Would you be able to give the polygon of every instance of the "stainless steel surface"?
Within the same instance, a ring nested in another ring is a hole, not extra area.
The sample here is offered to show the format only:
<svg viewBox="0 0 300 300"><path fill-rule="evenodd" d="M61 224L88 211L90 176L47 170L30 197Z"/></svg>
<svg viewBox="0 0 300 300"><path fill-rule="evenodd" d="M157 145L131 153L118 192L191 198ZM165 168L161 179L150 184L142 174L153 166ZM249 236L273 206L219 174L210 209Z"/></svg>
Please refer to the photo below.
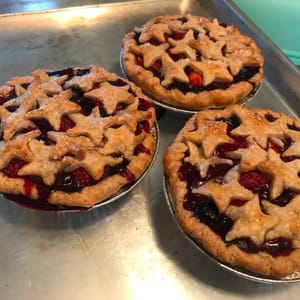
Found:
<svg viewBox="0 0 300 300"><path fill-rule="evenodd" d="M159 119L160 137L159 153L151 171L136 188L122 199L88 212L66 213L56 214L25 209L0 198L0 300L39 299L90 299L139 299L210 299L243 299L298 300L299 284L262 284L239 277L216 265L191 245L176 225L170 213L164 197L162 182L163 175L161 159L163 153L185 121L184 117L168 111ZM242 30L254 36L262 47L266 60L266 79L258 95L247 105L281 110L291 115L300 116L300 110L297 104L300 98L299 72L243 15L228 1L192 1L141 1L116 3L41 13L9 15L0 17L0 63L1 69L0 82L4 82L12 76L25 74L37 68L57 69L68 66L85 66L91 64L98 64L121 75L119 56L123 35L155 15L168 13L189 12L210 17L218 17L225 22L237 24Z"/></svg>
<svg viewBox="0 0 300 300"><path fill-rule="evenodd" d="M221 267L237 275L247 279L263 283L283 283L300 282L300 272L296 272L288 276L281 278L273 278L268 276L264 276L247 270L235 267L218 260L205 250L205 248L200 245L195 241L189 235L185 233L183 229L177 221L175 213L175 205L174 200L172 196L170 184L167 175L164 175L163 180L163 188L169 209L174 219L174 221L182 232L191 243L195 247L215 263Z"/></svg>

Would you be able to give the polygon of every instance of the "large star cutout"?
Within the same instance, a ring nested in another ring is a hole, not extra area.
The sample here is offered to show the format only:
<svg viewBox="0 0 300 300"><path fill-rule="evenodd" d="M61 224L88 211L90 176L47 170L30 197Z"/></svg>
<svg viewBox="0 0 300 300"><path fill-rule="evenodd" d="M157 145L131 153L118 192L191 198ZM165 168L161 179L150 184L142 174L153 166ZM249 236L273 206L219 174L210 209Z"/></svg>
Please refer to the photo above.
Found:
<svg viewBox="0 0 300 300"><path fill-rule="evenodd" d="M99 151L101 154L105 155L109 155L114 153L118 153L123 155L126 159L130 160L131 159L133 154L132 149L134 148L133 145L135 141L135 135L127 128L128 127L124 125L117 128L108 128L105 132L104 134L107 139L107 141L104 145Z"/></svg>
<svg viewBox="0 0 300 300"><path fill-rule="evenodd" d="M211 60L207 60L205 61L195 61L190 64L190 67L196 71L202 74L203 78L203 85L206 86L210 84L215 81L227 82L231 82L233 79L232 75L228 71L226 66L224 62Z"/></svg>
<svg viewBox="0 0 300 300"><path fill-rule="evenodd" d="M93 142L88 138L84 136L71 137L66 135L65 133L61 132L50 131L49 133L48 131L48 137L52 140L56 142L55 146L54 146L50 156L51 159L61 159L63 156L68 155L73 155L76 157L81 159L85 157L86 151L94 146Z"/></svg>
<svg viewBox="0 0 300 300"><path fill-rule="evenodd" d="M112 114L116 109L118 104L120 103L124 103L129 104L133 103L135 99L134 95L128 92L128 86L120 87L112 85L107 82L105 82L101 84L99 88L90 91L85 93L85 97L90 98L96 101L100 101L103 105L105 109L108 114Z"/></svg>
<svg viewBox="0 0 300 300"><path fill-rule="evenodd" d="M49 80L45 82L40 83L40 88L45 91L47 95L52 95L60 93L62 90L62 86L68 77L67 75L65 75L63 76L55 77L57 76L52 77L49 77Z"/></svg>
<svg viewBox="0 0 300 300"><path fill-rule="evenodd" d="M280 221L279 216L273 216L265 214L261 211L259 200L256 194L252 199L248 201L242 206L229 206L226 212L227 216L234 220L234 225L225 237L226 241L230 241L235 239L249 237L252 241L258 245L260 245L264 242L267 232L277 226Z"/></svg>
<svg viewBox="0 0 300 300"><path fill-rule="evenodd" d="M99 107L95 107L92 111L90 115L86 116L79 113L72 114L68 115L75 124L75 126L67 131L68 136L77 136L81 135L89 137L95 145L99 146L101 144L103 137L103 133L104 129L114 124L115 124L115 118L111 117L103 118L100 115Z"/></svg>
<svg viewBox="0 0 300 300"><path fill-rule="evenodd" d="M220 59L223 57L222 50L225 44L225 40L213 41L210 39L204 34L202 34L198 40L191 40L189 43L190 46L198 50L205 59L209 59L214 60Z"/></svg>
<svg viewBox="0 0 300 300"><path fill-rule="evenodd" d="M251 136L258 145L265 149L267 148L268 140L271 138L282 137L286 128L286 121L282 122L281 118L280 118L273 122L269 122L265 117L256 111L251 111L242 109L237 112L239 119L243 121L238 127L232 130L232 134L234 135L247 136Z"/></svg>
<svg viewBox="0 0 300 300"><path fill-rule="evenodd" d="M238 181L239 177L238 166L236 166L229 170L225 176L222 184L211 181L207 182L201 186L193 190L193 193L198 193L203 195L212 197L214 200L220 212L220 213L224 213L230 204L231 200L235 199L242 200L250 200L253 196L252 192L240 185Z"/></svg>
<svg viewBox="0 0 300 300"><path fill-rule="evenodd" d="M68 99L72 96L72 92L69 90L62 92L59 94L52 97L48 98L48 100L41 104L39 108L31 111L27 113L27 119L34 119L39 118L37 119L43 118L48 120L48 121L55 130L59 130L61 122L61 117L66 114L77 112L81 110L80 106L74 102L73 102Z"/></svg>
<svg viewBox="0 0 300 300"><path fill-rule="evenodd" d="M0 169L4 168L11 159L16 157L23 160L28 162L32 160L32 154L28 146L29 141L33 139L34 139L40 135L40 131L38 130L34 130L24 134L16 136L15 138L8 141L7 143L3 142L0 147Z"/></svg>
<svg viewBox="0 0 300 300"><path fill-rule="evenodd" d="M170 84L175 80L188 83L189 82L189 78L188 77L184 71L185 67L190 63L190 59L181 59L177 61L173 61L170 56L166 53L163 53L162 58L162 67L161 71L164 76L164 80L161 82L163 86L166 86Z"/></svg>
<svg viewBox="0 0 300 300"><path fill-rule="evenodd" d="M267 152L250 139L249 144L250 145L246 148L239 148L238 150L226 153L227 156L232 158L239 159L241 160L240 167L241 165L241 170L244 172L255 169L261 162L267 160Z"/></svg>
<svg viewBox="0 0 300 300"><path fill-rule="evenodd" d="M46 185L50 185L54 183L56 178L56 175L62 166L62 162L59 160L50 160L50 153L52 152L53 146L46 146L43 142L36 140L31 140L28 145L31 151L33 158L31 162L27 164L19 170L18 175L22 176L31 175L36 175L41 177Z"/></svg>
<svg viewBox="0 0 300 300"><path fill-rule="evenodd" d="M185 35L183 39L179 40L175 40L171 38L168 39L169 43L174 47L170 50L172 54L184 54L189 58L193 60L196 60L196 50L190 47L189 44L190 42L194 40L194 37L193 30L189 30Z"/></svg>
<svg viewBox="0 0 300 300"><path fill-rule="evenodd" d="M114 166L121 163L123 159L120 157L105 156L94 150L91 150L87 151L85 156L83 159L79 160L75 158L69 156L65 156L62 160L62 162L67 172L75 169L81 167L85 168L93 178L94 180L98 180L102 177L104 170L105 166Z"/></svg>
<svg viewBox="0 0 300 300"><path fill-rule="evenodd" d="M139 55L143 55L143 61L144 67L149 68L153 63L161 58L162 53L163 53L169 48L169 44L167 43L163 43L156 46L149 43L144 43L146 44L138 45L132 45L130 48L131 51Z"/></svg>
<svg viewBox="0 0 300 300"><path fill-rule="evenodd" d="M153 24L151 23L145 26L139 38L139 42L142 43L144 43L152 39L155 39L162 43L165 42L165 33L171 34L172 32L169 27L168 24Z"/></svg>
<svg viewBox="0 0 300 300"><path fill-rule="evenodd" d="M278 197L282 192L283 190L288 189L294 190L300 192L300 178L298 175L300 171L300 159L296 159L289 162L285 162L280 158L280 154L276 153L273 149L268 149L268 160L261 163L258 166L259 169L264 172L271 175L272 181L270 192L271 198L274 199Z"/></svg>
<svg viewBox="0 0 300 300"><path fill-rule="evenodd" d="M271 215L278 216L281 221L278 225L267 233L266 239L273 239L278 237L282 237L289 238L295 240L293 246L299 248L300 248L300 195L295 196L288 204L282 207L274 204L268 201L263 201L262 204L267 213Z"/></svg>
<svg viewBox="0 0 300 300"><path fill-rule="evenodd" d="M65 88L79 87L82 91L86 92L92 89L95 83L99 83L104 81L107 79L105 74L100 70L100 73L99 71L93 72L91 72L83 76L75 76L69 80L65 83Z"/></svg>
<svg viewBox="0 0 300 300"><path fill-rule="evenodd" d="M220 122L216 123L215 121L211 121L203 119L197 119L197 130L189 132L185 135L185 140L190 141L196 144L201 144L205 157L211 157L216 147L220 144L233 142L233 140L228 136L227 131L227 124L224 122Z"/></svg>

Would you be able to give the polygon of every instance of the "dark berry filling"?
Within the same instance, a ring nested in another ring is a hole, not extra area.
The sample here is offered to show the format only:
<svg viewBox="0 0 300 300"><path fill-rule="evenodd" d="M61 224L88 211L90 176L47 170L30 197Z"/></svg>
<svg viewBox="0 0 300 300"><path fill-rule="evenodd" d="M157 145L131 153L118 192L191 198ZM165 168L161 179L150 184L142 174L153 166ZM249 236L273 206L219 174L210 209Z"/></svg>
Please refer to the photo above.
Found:
<svg viewBox="0 0 300 300"><path fill-rule="evenodd" d="M89 115L94 107L95 107L95 105L93 101L85 97L83 91L79 88L72 87L72 96L70 100L76 103L81 106L82 111L81 112L85 115Z"/></svg>
<svg viewBox="0 0 300 300"><path fill-rule="evenodd" d="M153 107L151 102L148 101L142 98L139 98L138 110L142 111L146 111L152 107Z"/></svg>
<svg viewBox="0 0 300 300"><path fill-rule="evenodd" d="M148 121L140 121L142 122L138 122L137 127L135 134L136 135L138 135L142 133L143 131L148 133L149 131L150 133L150 125Z"/></svg>
<svg viewBox="0 0 300 300"><path fill-rule="evenodd" d="M39 135L38 139L44 141L46 145L47 144L51 144L52 142L48 137L47 135L49 131L53 131L54 130L50 123L45 119L34 119L32 121L41 132L40 137Z"/></svg>
<svg viewBox="0 0 300 300"><path fill-rule="evenodd" d="M244 66L234 78L234 82L246 81L253 77L255 74L259 72L259 67L248 66Z"/></svg>
<svg viewBox="0 0 300 300"><path fill-rule="evenodd" d="M138 155L140 153L144 153L148 155L151 155L151 151L142 144L138 144L135 148L133 153L134 155Z"/></svg>
<svg viewBox="0 0 300 300"><path fill-rule="evenodd" d="M66 132L69 129L74 127L75 125L75 124L68 116L64 116L61 118L60 131Z"/></svg>
<svg viewBox="0 0 300 300"><path fill-rule="evenodd" d="M265 116L266 120L268 120L270 122L274 122L278 119L270 114L266 114Z"/></svg>
<svg viewBox="0 0 300 300"><path fill-rule="evenodd" d="M48 72L48 76L53 77L57 77L67 75L69 79L75 76L76 74L75 75L75 70L72 68L64 68L66 69L51 71L52 72Z"/></svg>

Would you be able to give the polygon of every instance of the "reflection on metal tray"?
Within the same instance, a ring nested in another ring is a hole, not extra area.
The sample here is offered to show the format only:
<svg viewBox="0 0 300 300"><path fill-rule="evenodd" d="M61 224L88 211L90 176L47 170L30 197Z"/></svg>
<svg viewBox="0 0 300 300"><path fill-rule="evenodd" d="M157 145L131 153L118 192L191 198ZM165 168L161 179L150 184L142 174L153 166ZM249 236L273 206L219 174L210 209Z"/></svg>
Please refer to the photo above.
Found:
<svg viewBox="0 0 300 300"><path fill-rule="evenodd" d="M259 282L266 283L281 283L296 282L300 281L300 272L296 272L286 277L282 278L274 278L255 273L239 268L229 265L218 260L205 250L200 244L195 241L189 236L186 234L178 222L175 213L174 200L171 193L170 184L168 179L166 175L164 175L163 180L163 184L165 197L167 201L168 206L173 217L178 226L182 232L187 238L196 248L207 256L218 265L223 268L235 274L244 278Z"/></svg>
<svg viewBox="0 0 300 300"><path fill-rule="evenodd" d="M157 158L151 169L141 182L127 195L102 207L70 214L53 214L48 212L25 209L8 201L0 201L0 259L1 269L6 271L0 274L0 299L86 299L166 299L212 299L217 300L248 299L297 300L300 287L296 284L285 286L259 283L239 277L219 267L189 243L175 224L165 201L162 182L163 174L161 159L163 153L186 121L167 110L159 121L160 140ZM27 14L0 15L0 82L4 83L13 76L26 74L38 68L57 69L69 66L82 66L96 64L120 75L119 57L123 36L133 28L145 23L149 18L168 13L191 13L213 18L217 17L224 22L237 25L241 31L255 38L265 57L265 80L258 94L247 106L267 107L296 117L300 115L299 104L300 95L299 72L283 55L229 0L148 0L108 4Z"/></svg>

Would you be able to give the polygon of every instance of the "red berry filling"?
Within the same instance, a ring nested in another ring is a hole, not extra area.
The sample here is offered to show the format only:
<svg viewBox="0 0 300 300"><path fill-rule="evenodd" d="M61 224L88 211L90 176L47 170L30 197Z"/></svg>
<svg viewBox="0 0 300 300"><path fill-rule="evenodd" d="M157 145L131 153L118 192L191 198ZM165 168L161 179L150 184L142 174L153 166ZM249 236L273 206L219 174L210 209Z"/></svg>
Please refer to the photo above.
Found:
<svg viewBox="0 0 300 300"><path fill-rule="evenodd" d="M13 158L3 170L4 173L9 177L16 178L21 177L18 175L18 171L27 163L25 161L17 158Z"/></svg>

